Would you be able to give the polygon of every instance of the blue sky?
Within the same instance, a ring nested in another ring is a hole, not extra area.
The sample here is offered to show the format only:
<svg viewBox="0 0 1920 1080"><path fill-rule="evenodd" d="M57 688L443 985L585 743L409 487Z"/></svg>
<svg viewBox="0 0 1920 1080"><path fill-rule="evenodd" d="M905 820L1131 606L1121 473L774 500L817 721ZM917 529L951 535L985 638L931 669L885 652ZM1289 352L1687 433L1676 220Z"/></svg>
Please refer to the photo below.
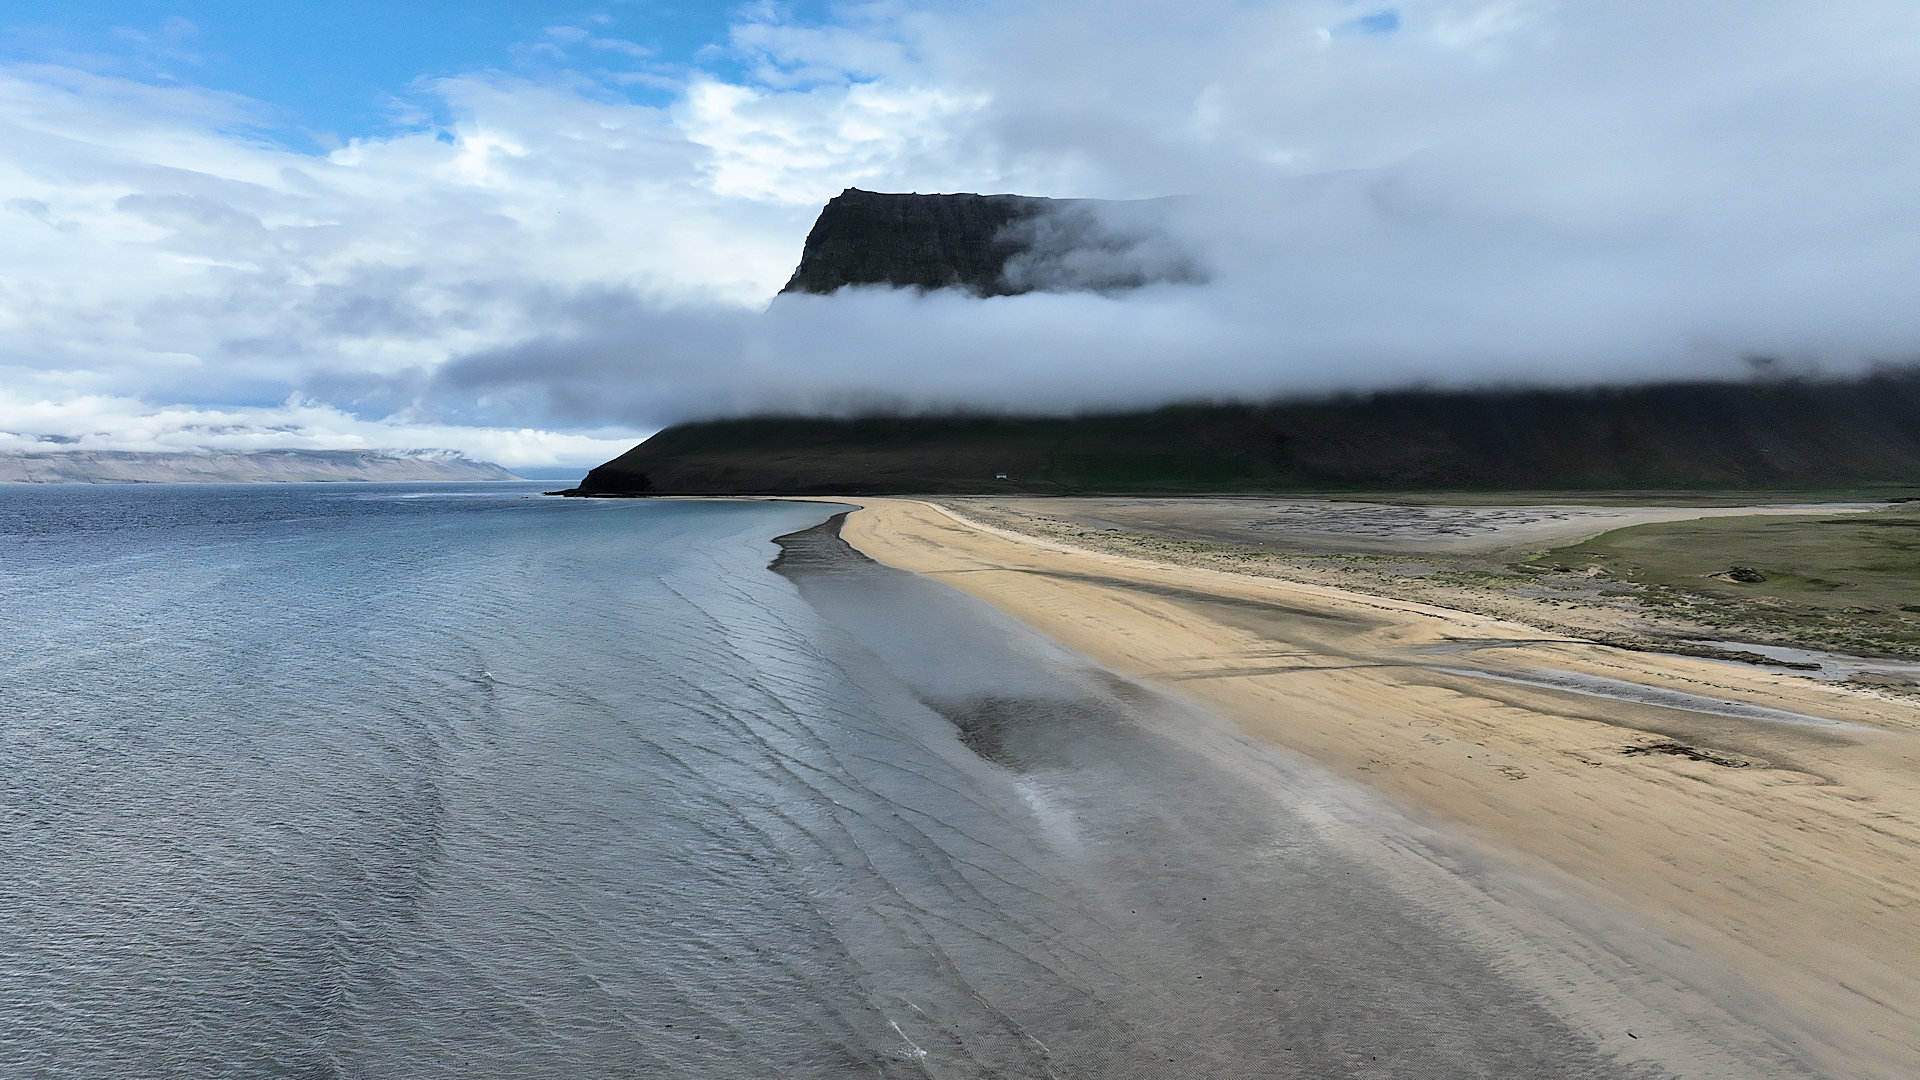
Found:
<svg viewBox="0 0 1920 1080"><path fill-rule="evenodd" d="M413 90L419 79L495 70L538 77L562 69L596 75L606 92L646 103L671 97L671 85L644 79L647 74L671 76L693 63L723 74L728 73L727 27L743 4L718 0L310 0L264 3L259 0L12 0L0 17L0 62L57 64L164 85L188 85L243 95L270 106L263 117L265 130L290 146L311 148L433 120L433 101ZM825 0L778 4L784 19L811 19L825 15Z"/></svg>

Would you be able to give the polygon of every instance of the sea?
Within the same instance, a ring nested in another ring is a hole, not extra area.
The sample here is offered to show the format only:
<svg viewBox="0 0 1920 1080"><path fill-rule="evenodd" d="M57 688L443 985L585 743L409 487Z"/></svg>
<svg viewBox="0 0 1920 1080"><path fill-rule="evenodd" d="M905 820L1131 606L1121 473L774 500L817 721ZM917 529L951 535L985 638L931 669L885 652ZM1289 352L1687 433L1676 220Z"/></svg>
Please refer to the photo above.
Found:
<svg viewBox="0 0 1920 1080"><path fill-rule="evenodd" d="M838 539L840 505L802 502L557 499L530 484L0 486L0 1076L11 1078L373 1078L1284 1077L1612 1077L1627 1073L1347 843L1328 840L1324 782L1239 740L1218 720L1085 661L944 584L873 563Z"/></svg>

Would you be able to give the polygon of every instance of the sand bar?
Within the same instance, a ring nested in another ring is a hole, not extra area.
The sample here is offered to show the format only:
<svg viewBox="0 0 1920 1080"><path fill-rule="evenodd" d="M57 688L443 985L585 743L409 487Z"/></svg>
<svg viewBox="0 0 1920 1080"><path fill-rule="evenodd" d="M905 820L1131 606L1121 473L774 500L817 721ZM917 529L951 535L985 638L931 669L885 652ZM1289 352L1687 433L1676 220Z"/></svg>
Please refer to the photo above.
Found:
<svg viewBox="0 0 1920 1080"><path fill-rule="evenodd" d="M1517 868L1619 913L1643 941L1668 941L1670 951L1613 958L1701 997L1716 997L1774 1033L1826 1076L1912 1077L1920 1055L1920 721L1912 699L1715 661L1616 650L1499 619L1315 585L1091 552L965 520L948 509L910 499L871 499L846 522L845 538L875 559L936 578L981 598L1096 661L1158 685L1233 719L1248 736L1306 755L1432 822L1476 840Z"/></svg>

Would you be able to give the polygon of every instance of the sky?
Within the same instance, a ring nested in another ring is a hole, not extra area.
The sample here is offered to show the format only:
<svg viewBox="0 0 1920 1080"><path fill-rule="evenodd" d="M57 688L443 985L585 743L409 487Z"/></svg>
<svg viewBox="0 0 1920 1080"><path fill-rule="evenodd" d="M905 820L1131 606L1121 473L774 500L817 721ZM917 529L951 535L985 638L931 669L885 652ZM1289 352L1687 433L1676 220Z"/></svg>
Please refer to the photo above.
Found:
<svg viewBox="0 0 1920 1080"><path fill-rule="evenodd" d="M1547 0L1100 0L722 4L683 2L260 3L14 0L0 16L0 449L451 448L516 467L593 465L668 422L746 412L989 409L1064 411L1408 386L1574 385L1792 372L1841 374L1920 358L1920 7L1905 0L1840 0L1820 5ZM1206 278L1113 294L1045 293L990 299L869 289L775 298L822 203L848 185L883 191L994 191L1117 199L1181 195L1165 228Z"/></svg>

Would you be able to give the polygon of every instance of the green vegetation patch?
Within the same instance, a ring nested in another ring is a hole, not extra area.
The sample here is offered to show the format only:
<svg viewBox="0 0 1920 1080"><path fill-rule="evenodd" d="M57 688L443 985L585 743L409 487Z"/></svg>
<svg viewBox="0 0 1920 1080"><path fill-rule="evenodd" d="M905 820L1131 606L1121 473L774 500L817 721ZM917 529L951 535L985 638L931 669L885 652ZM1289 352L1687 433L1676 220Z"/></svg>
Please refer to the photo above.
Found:
<svg viewBox="0 0 1920 1080"><path fill-rule="evenodd" d="M1066 485L1078 490L1123 491L1200 491L1237 490L1272 482L1268 470L1250 459L1224 455L1108 452L1103 454L1056 454L1050 464L1047 478L1064 480Z"/></svg>
<svg viewBox="0 0 1920 1080"><path fill-rule="evenodd" d="M1642 604L1712 626L1756 631L1789 641L1848 650L1920 655L1920 506L1904 504L1887 510L1847 516L1754 516L1652 524L1628 528L1536 556L1533 564L1595 569L1602 578L1636 584Z"/></svg>
<svg viewBox="0 0 1920 1080"><path fill-rule="evenodd" d="M581 491L610 494L991 493L1517 492L1586 491L1601 497L1634 488L1678 492L1878 487L1884 496L1920 493L1920 366L1847 381L1768 384L1707 383L1568 390L1417 391L1265 403L1194 403L1141 412L1070 416L924 415L744 418L677 424L588 474Z"/></svg>

